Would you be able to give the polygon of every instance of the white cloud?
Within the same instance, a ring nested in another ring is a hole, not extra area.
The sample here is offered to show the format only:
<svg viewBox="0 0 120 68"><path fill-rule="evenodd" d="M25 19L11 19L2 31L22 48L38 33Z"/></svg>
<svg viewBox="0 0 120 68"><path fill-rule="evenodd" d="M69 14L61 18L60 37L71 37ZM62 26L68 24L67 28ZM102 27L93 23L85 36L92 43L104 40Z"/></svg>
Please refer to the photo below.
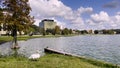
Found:
<svg viewBox="0 0 120 68"><path fill-rule="evenodd" d="M49 18L54 17L60 17L71 22L73 24L82 24L83 26L84 22L84 21L81 16L82 13L88 13L93 11L94 10L90 7L85 8L81 7L76 10L73 10L69 7L65 5L59 0L29 0L30 5L32 9L31 15L36 16L34 17L38 20L39 19ZM67 26L67 23L66 24Z"/></svg>
<svg viewBox="0 0 120 68"><path fill-rule="evenodd" d="M120 23L120 15L117 15L115 16L116 22Z"/></svg>
<svg viewBox="0 0 120 68"><path fill-rule="evenodd" d="M90 19L86 20L86 22L87 22L89 26L94 26L95 28L93 29L111 29L116 28L114 29L119 28L120 24L120 15L118 14L117 14L113 16L109 16L107 12L102 11L98 14L92 14Z"/></svg>
<svg viewBox="0 0 120 68"><path fill-rule="evenodd" d="M36 20L35 24L38 25L39 25L39 23L42 19L47 18L51 19L51 18L55 20L58 24L64 27L68 26L69 27L75 29L97 29L112 28L118 28L120 25L120 12L117 12L117 14L113 16L109 16L109 14L108 13L104 11L100 11L99 13L92 14L90 13L94 12L93 11L93 8L91 7L85 7L87 8L81 7L76 10L73 10L71 7L67 6L66 5L61 2L63 1L57 0L29 0L30 5L32 9L31 15L35 16L35 20ZM86 14L91 14L89 18L87 20L82 17L82 14ZM62 18L62 22L60 19L58 20L57 20L58 18ZM65 21L65 22L63 21L64 19Z"/></svg>
<svg viewBox="0 0 120 68"><path fill-rule="evenodd" d="M117 15L120 15L120 12L117 12Z"/></svg>
<svg viewBox="0 0 120 68"><path fill-rule="evenodd" d="M81 7L77 9L78 16L79 15L81 15L83 13L89 13L93 12L93 8L89 7L85 8Z"/></svg>
<svg viewBox="0 0 120 68"><path fill-rule="evenodd" d="M61 29L64 29L66 27L66 23L61 21L56 20L58 19L53 19L56 23L57 21L57 25L59 25Z"/></svg>
<svg viewBox="0 0 120 68"><path fill-rule="evenodd" d="M85 21L90 25L95 25L95 24L92 20L89 19Z"/></svg>
<svg viewBox="0 0 120 68"><path fill-rule="evenodd" d="M111 20L110 19L108 14L107 13L107 12L102 11L98 14L92 14L91 16L92 20L96 21L97 22L103 22Z"/></svg>
<svg viewBox="0 0 120 68"><path fill-rule="evenodd" d="M37 16L39 19L40 17L40 16L45 17L54 17L58 16L65 17L67 15L69 15L69 17L72 13L72 9L71 8L64 5L61 1L55 0L30 0L29 3L30 1L30 5L32 8L32 13L30 14ZM69 13L68 14L68 12L69 12ZM39 15L39 16L38 16L38 15Z"/></svg>
<svg viewBox="0 0 120 68"><path fill-rule="evenodd" d="M35 19L35 23L33 24L38 25L40 24L38 23L42 20L38 19Z"/></svg>
<svg viewBox="0 0 120 68"><path fill-rule="evenodd" d="M111 21L112 25L111 26L118 28L119 28L120 24L120 15L116 14L118 15L116 15L112 17L111 16Z"/></svg>

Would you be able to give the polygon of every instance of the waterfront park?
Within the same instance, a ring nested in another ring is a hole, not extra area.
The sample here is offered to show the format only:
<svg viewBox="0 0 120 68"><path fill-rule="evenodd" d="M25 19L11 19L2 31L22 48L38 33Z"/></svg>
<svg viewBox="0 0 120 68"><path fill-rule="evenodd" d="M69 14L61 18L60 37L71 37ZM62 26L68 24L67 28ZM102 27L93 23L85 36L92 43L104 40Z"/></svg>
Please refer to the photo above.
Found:
<svg viewBox="0 0 120 68"><path fill-rule="evenodd" d="M64 28L66 29L60 32L60 29L57 25L56 29L53 30L55 31L48 30L48 32L45 32L44 28L42 31L42 34L38 34L36 35L33 33L31 34L32 31L35 31L32 27L35 21L33 16L29 15L32 10L29 4L28 3L29 0L7 0L3 1L0 1L2 4L0 8L0 25L4 25L0 27L1 30L2 28L10 33L5 34L0 36L0 68L120 68L119 63L119 59L117 60L109 60L109 58L103 58L105 54L106 54L110 55L111 54L107 52L112 51L110 50L103 52L102 51L106 50L103 48L98 49L99 50L94 49L95 45L97 49L97 45L98 44L93 42L93 41L98 40L99 36L105 39L109 37L111 38L111 36L98 35L92 35L94 34L88 35L89 34L83 35L81 35L77 33L77 32L73 34L71 29ZM92 46L88 48L87 47L87 45L92 45L90 44L96 44ZM110 57L110 59L113 59L119 56L118 54L116 57ZM95 39L91 40L85 38L90 38L91 37ZM85 40L89 41L91 41L87 44ZM24 35L20 34L24 31ZM113 36L116 38L118 38L118 36ZM38 26L36 29L37 32L38 28ZM104 53L104 54L101 54L101 52ZM102 41L100 38L100 42ZM115 52L117 52L118 48ZM86 46L82 46L85 45L86 45Z"/></svg>

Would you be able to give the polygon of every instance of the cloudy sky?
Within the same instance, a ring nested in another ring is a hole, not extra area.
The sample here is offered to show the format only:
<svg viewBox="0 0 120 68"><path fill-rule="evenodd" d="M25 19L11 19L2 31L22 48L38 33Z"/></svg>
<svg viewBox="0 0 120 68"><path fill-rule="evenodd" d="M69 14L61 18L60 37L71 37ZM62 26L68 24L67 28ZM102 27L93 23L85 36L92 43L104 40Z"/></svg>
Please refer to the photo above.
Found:
<svg viewBox="0 0 120 68"><path fill-rule="evenodd" d="M59 25L63 26L64 27L75 29L81 29L79 30L90 29L116 29L120 28L120 0L29 0L30 5L32 9L31 14L31 15L35 17L35 22L36 20L35 24L38 25L40 21L47 18L48 19L54 19L58 24Z"/></svg>

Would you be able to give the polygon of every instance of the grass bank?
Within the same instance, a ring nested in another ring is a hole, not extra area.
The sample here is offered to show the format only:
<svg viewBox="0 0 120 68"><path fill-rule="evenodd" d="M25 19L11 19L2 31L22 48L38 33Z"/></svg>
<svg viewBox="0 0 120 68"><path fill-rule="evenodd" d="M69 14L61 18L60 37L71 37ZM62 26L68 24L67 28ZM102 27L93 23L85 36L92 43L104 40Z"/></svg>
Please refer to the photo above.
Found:
<svg viewBox="0 0 120 68"><path fill-rule="evenodd" d="M20 41L21 40L26 40L36 38L47 38L60 37L64 37L77 36L75 35L48 35L44 36L40 35L35 35L31 36L25 35L21 35L23 36L19 36L16 38ZM0 44L10 41L12 41L13 37L9 36L0 36Z"/></svg>
<svg viewBox="0 0 120 68"><path fill-rule="evenodd" d="M99 61L88 59L75 57L62 55L58 54L49 54L47 53L46 55L38 59L38 61L34 61L28 60L28 59L24 57L20 57L20 56L16 58L12 56L6 57L1 57L0 60L0 68L120 68L120 67L118 67L115 65Z"/></svg>

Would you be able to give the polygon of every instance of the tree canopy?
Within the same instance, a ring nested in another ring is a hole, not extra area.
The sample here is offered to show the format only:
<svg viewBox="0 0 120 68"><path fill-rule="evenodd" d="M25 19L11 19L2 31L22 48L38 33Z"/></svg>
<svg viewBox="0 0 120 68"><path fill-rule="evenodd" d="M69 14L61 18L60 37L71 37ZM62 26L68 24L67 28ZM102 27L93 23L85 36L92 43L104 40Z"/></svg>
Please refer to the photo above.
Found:
<svg viewBox="0 0 120 68"><path fill-rule="evenodd" d="M59 28L61 27L57 26L55 28L55 34L60 34L61 29Z"/></svg>
<svg viewBox="0 0 120 68"><path fill-rule="evenodd" d="M3 12L2 14L3 11L1 7L0 10L0 25L3 21Z"/></svg>
<svg viewBox="0 0 120 68"><path fill-rule="evenodd" d="M3 23L6 27L7 30L12 30L16 28L17 31L21 31L28 28L29 25L33 24L34 20L33 21L33 17L30 16L30 13L31 9L28 3L28 0L6 0L4 1L4 5L6 9L7 10L2 11L4 12L4 16L5 22Z"/></svg>
<svg viewBox="0 0 120 68"><path fill-rule="evenodd" d="M4 10L0 14L4 16L0 17L2 18L0 19L5 18L3 20L5 21L3 22L2 22L4 27L7 31L11 31L11 35L15 38L13 38L13 42L16 44L12 46L14 47L12 48L17 48L17 31L20 31L18 32L23 31L24 31L30 27L30 24L31 26L34 22L33 16L32 18L30 15L31 8L28 3L29 0L4 0L3 2Z"/></svg>

